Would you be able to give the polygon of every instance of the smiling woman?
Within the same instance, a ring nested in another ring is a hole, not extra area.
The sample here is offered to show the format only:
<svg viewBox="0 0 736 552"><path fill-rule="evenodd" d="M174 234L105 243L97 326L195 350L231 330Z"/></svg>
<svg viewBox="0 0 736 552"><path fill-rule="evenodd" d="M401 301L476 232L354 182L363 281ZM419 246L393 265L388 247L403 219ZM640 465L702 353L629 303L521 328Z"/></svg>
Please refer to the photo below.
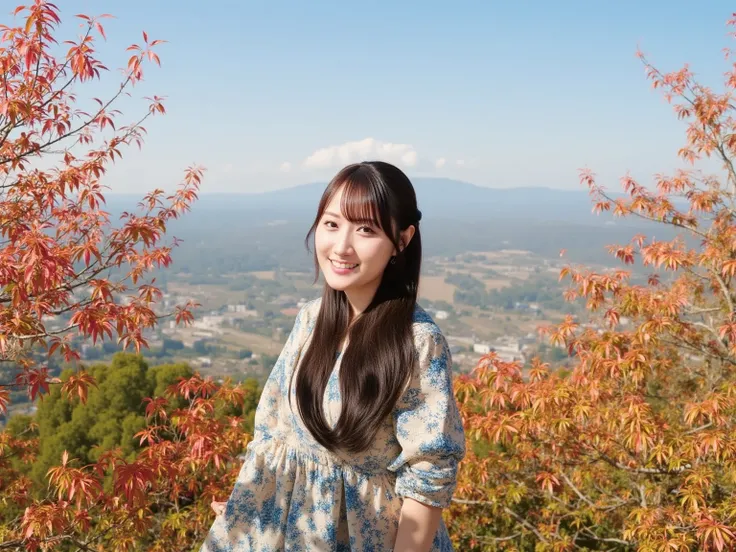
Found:
<svg viewBox="0 0 736 552"><path fill-rule="evenodd" d="M412 184L400 169L383 162L367 162L347 166L330 182L321 199L306 244L313 238L316 275L323 274L325 281L322 297L304 306L264 388L256 414L255 433L233 491L226 503L212 504L218 513L202 551L364 551L449 551L453 548L441 517L442 508L448 506L456 485L457 467L465 452L464 431L452 390L451 359L446 340L435 323L416 302L421 262L420 217Z"/></svg>
<svg viewBox="0 0 736 552"><path fill-rule="evenodd" d="M370 180L378 175L369 174L361 178L356 175L356 166L350 166L338 174L326 191L320 205L317 217L309 235L314 234L316 260L330 289L345 292L352 308L351 315L357 315L364 311L373 299L389 262L394 266L398 257L412 241L417 229L412 223L400 230L394 221L400 214L402 203L413 204L416 213L416 199L409 183L404 193L411 197L392 199L388 192ZM421 261L421 249L420 238L418 233L411 249L412 257L402 256L402 265L410 269L418 269ZM414 287L418 282L418 274L407 274L407 285ZM414 291L407 288L406 293L410 294Z"/></svg>

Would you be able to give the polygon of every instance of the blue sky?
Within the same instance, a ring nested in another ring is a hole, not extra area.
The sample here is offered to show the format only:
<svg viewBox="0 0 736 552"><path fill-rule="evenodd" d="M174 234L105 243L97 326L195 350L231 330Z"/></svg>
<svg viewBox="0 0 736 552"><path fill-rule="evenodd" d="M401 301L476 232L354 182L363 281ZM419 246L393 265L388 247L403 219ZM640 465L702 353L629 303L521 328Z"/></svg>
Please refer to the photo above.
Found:
<svg viewBox="0 0 736 552"><path fill-rule="evenodd" d="M117 19L105 21L109 41L99 47L102 59L112 70L125 64L127 44L140 41L140 30L169 42L159 47L163 67L148 69L145 82L133 91L134 99L153 94L167 96L168 115L151 120L143 151L129 150L105 181L116 192L143 192L155 187L171 188L187 165L195 161L208 169L202 192L258 192L330 178L345 162L360 158L381 158L398 163L411 175L445 176L493 187L544 186L571 189L578 188L578 169L587 165L612 187L628 171L645 182L656 172L668 172L678 165L675 153L684 142L683 128L659 94L653 91L635 54L638 45L661 70L674 70L686 62L707 82L717 86L727 66L721 49L734 44L724 25L734 9L730 2L711 0L695 8L692 1L604 2L576 1L458 2L442 1L367 2L325 1L156 1L66 0L58 2L66 23L74 13L112 13ZM111 89L117 76L114 72L89 89L92 96ZM146 108L143 102L127 100L120 107L130 119ZM77 28L65 24L64 31L74 34Z"/></svg>

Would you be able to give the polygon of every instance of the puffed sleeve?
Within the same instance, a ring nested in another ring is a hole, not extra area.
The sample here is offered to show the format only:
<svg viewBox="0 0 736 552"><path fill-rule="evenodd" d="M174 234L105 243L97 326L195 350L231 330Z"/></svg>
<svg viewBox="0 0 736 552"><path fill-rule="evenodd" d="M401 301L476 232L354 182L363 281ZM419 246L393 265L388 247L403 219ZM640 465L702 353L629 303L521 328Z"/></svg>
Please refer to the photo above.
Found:
<svg viewBox="0 0 736 552"><path fill-rule="evenodd" d="M417 358L414 371L406 390L393 411L395 433L401 449L399 456L387 468L396 473L396 493L428 505L443 508L449 506L455 488L458 465L465 453L465 437L461 418L453 392L451 368L452 364L448 343L438 328L434 327L428 330L423 329L414 335Z"/></svg>
<svg viewBox="0 0 736 552"><path fill-rule="evenodd" d="M289 376L296 360L300 343L305 332L305 327L309 321L309 313L314 307L316 301L312 301L302 307L296 317L294 324L285 344L264 385L255 414L253 444L272 439L272 433L278 422L278 414L282 400L287 400L284 394L289 384Z"/></svg>

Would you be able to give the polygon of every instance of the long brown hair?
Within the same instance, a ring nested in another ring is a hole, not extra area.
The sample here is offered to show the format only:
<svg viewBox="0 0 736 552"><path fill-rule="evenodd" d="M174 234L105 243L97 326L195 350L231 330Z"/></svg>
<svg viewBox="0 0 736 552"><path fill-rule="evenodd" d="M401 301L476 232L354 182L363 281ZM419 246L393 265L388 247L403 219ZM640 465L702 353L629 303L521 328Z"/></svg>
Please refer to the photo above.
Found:
<svg viewBox="0 0 736 552"><path fill-rule="evenodd" d="M357 452L367 449L384 420L391 412L410 377L415 355L412 331L412 323L416 302L421 264L421 240L416 195L410 180L399 168L384 162L364 162L347 166L338 173L327 186L319 203L317 215L306 237L307 249L328 204L335 193L342 188L341 212L352 222L369 220L387 235L398 253L393 261L387 265L376 293L370 305L351 323L350 306L344 292L332 289L325 282L320 309L312 334L311 344L306 350L297 373L295 394L301 418L315 439L327 449ZM324 393L335 364L339 345L346 336L349 344L343 353L339 380L343 409L333 429L328 425L323 412ZM415 233L403 251L399 246L400 233L411 225L415 226ZM319 266L315 247L314 257L316 278L319 274Z"/></svg>

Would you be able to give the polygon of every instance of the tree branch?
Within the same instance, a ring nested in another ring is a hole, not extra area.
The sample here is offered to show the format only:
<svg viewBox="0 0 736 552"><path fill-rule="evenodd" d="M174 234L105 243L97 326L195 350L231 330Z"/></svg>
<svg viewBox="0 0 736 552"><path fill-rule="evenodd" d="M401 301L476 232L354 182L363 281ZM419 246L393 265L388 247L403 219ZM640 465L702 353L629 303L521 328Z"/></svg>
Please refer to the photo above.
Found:
<svg viewBox="0 0 736 552"><path fill-rule="evenodd" d="M478 541L486 543L491 544L512 540L521 536L521 533L515 533L512 535L505 537L493 537L483 536L471 533L470 536L474 539Z"/></svg>
<svg viewBox="0 0 736 552"><path fill-rule="evenodd" d="M605 542L618 544L626 546L634 546L635 542L626 541L621 539L613 538L607 538L599 537L592 532L589 528L582 528L588 538L601 542Z"/></svg>
<svg viewBox="0 0 736 552"><path fill-rule="evenodd" d="M503 511L515 519L521 525L535 534L540 541L544 543L548 543L548 540L533 526L512 510L505 506L503 506ZM465 499L453 498L452 501L459 504L470 505L478 505L495 507L498 505L489 501L469 500Z"/></svg>
<svg viewBox="0 0 736 552"><path fill-rule="evenodd" d="M686 470L691 468L690 464L669 470L654 468L630 467L620 463L602 453L598 451L600 458L609 464L615 467L632 473L636 473L652 475L675 475L681 473Z"/></svg>
<svg viewBox="0 0 736 552"><path fill-rule="evenodd" d="M591 507L596 508L595 504L578 489L567 476L564 472L560 472L560 476L575 493L578 497Z"/></svg>
<svg viewBox="0 0 736 552"><path fill-rule="evenodd" d="M108 108L123 92L131 79L130 74L121 85L118 91L104 106L99 109L95 115L91 117L84 123L75 129L53 139L48 140L45 144L38 146L27 151L4 159L0 159L0 165L23 159L29 155L43 152L44 149L59 142L77 134L95 122L96 118Z"/></svg>

